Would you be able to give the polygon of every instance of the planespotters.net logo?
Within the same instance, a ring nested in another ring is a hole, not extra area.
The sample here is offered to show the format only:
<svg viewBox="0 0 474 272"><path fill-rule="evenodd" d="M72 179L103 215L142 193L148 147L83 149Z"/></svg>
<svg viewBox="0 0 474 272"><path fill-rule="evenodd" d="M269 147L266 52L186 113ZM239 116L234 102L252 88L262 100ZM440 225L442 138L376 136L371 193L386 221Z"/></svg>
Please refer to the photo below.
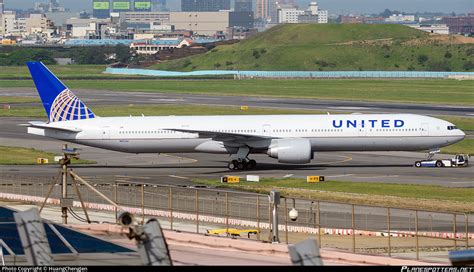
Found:
<svg viewBox="0 0 474 272"><path fill-rule="evenodd" d="M70 90L66 89L59 94L54 101L51 107L50 112L50 122L57 122L71 120L77 120L90 119L96 117L93 113L78 97L73 94Z"/></svg>
<svg viewBox="0 0 474 272"><path fill-rule="evenodd" d="M407 266L403 266L401 269L401 272L474 272L474 267L467 267L437 266L431 266L423 267L415 266L411 267Z"/></svg>

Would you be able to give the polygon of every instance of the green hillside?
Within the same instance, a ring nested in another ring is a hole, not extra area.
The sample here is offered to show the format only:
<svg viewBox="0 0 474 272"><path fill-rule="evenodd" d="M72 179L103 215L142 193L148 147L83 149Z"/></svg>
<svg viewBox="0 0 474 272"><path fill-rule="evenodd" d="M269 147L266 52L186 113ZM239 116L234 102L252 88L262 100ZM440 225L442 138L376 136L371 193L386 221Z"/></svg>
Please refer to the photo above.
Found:
<svg viewBox="0 0 474 272"><path fill-rule="evenodd" d="M461 43L458 38L447 36L433 36L428 33L416 30L407 26L395 25L335 24L286 24L274 27L249 39L230 45L219 46L204 54L177 60L165 62L151 67L155 69L188 71L195 70L211 69L228 70L318 70L322 71L341 70L391 70L474 71L474 43Z"/></svg>

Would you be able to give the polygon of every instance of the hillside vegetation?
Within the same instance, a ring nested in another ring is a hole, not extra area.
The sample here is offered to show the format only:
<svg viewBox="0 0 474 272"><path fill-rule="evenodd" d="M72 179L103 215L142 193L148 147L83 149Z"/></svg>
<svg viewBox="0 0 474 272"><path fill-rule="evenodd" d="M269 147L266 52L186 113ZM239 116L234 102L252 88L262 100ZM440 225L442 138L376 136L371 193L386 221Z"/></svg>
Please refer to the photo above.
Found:
<svg viewBox="0 0 474 272"><path fill-rule="evenodd" d="M152 66L153 69L174 70L184 71L209 69L230 70L318 70L322 71L341 70L396 70L443 71L474 71L474 38L434 35L405 26L397 25L332 24L286 24L274 27L249 39L230 45L219 46L204 54L167 62Z"/></svg>

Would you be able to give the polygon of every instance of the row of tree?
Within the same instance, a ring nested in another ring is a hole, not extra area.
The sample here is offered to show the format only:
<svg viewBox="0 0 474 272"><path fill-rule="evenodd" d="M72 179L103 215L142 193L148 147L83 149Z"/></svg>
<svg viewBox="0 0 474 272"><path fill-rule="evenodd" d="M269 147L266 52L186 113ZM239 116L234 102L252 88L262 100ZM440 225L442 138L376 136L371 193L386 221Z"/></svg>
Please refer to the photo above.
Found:
<svg viewBox="0 0 474 272"><path fill-rule="evenodd" d="M55 58L72 58L76 64L108 64L116 62L129 63L132 59L132 54L131 54L128 46L122 45L118 45L116 46L84 47L62 48L51 48L45 49L20 47L14 46L0 46L0 66L19 66L24 65L29 61L41 61L46 64L56 64Z"/></svg>

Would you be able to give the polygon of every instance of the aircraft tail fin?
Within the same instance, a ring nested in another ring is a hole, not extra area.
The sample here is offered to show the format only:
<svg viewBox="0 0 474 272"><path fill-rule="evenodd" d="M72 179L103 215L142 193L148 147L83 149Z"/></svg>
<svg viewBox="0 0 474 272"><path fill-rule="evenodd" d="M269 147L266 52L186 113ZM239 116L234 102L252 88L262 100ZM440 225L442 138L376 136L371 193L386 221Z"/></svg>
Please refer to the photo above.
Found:
<svg viewBox="0 0 474 272"><path fill-rule="evenodd" d="M75 95L42 63L40 62L28 62L27 65L36 87L50 122L55 122L88 119L95 118L95 114Z"/></svg>

